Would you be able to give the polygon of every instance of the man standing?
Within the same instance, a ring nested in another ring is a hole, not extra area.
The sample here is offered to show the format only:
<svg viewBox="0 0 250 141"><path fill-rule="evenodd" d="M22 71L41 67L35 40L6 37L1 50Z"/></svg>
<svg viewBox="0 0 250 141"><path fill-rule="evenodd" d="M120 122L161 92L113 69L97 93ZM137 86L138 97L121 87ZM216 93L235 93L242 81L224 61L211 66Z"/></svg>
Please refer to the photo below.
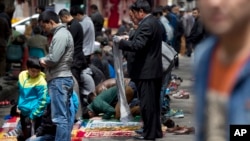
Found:
<svg viewBox="0 0 250 141"><path fill-rule="evenodd" d="M197 46L194 55L196 64L195 79L195 85L194 89L196 94L197 101L196 109L197 117L197 141L230 141L229 134L230 134L229 125L250 125L250 120L249 116L250 112L250 73L250 4L249 0L198 0L198 4L202 20L208 32L216 36L206 39L204 42Z"/></svg>
<svg viewBox="0 0 250 141"><path fill-rule="evenodd" d="M11 33L11 31L6 20L4 18L0 17L0 32L1 30L0 35L0 53L1 51L0 56L0 67L1 65L0 72L0 76L4 76L5 75L6 67L6 54L7 44L9 37Z"/></svg>
<svg viewBox="0 0 250 141"><path fill-rule="evenodd" d="M90 58L91 54L93 54L95 50L95 44L94 46L95 40L95 30L94 25L90 17L89 17L84 13L83 8L82 10L79 6L78 6L71 7L70 12L70 13L81 25L82 26L84 39L83 40L83 51L88 65L90 62Z"/></svg>
<svg viewBox="0 0 250 141"><path fill-rule="evenodd" d="M39 17L41 20L41 24L45 32L49 33L52 32L53 36L49 49L48 55L40 59L40 64L46 68L46 77L47 77L49 93L51 98L51 115L53 123L56 124L56 132L55 141L70 141L71 134L70 109L70 104L69 100L73 91L73 79L71 71L71 64L73 63L73 59L74 45L72 36L65 26L59 23L59 18L57 14L51 11L44 11Z"/></svg>
<svg viewBox="0 0 250 141"><path fill-rule="evenodd" d="M204 29L202 24L200 20L200 12L198 8L193 8L192 14L195 20L194 24L191 30L190 34L187 38L187 42L188 50L187 56L189 56L190 57L192 52L192 48L194 49L198 43L202 42L201 41L204 37Z"/></svg>
<svg viewBox="0 0 250 141"><path fill-rule="evenodd" d="M34 35L30 38L27 41L27 45L29 48L36 47L41 48L44 52L44 54L47 54L48 52L48 40L46 36L41 35L42 31L41 27L39 26L35 26L33 29L33 31ZM42 57L44 57L43 55Z"/></svg>
<svg viewBox="0 0 250 141"><path fill-rule="evenodd" d="M181 16L181 20L183 25L184 34L186 46L186 52L185 52L188 57L190 57L192 52L192 47L190 43L187 43L187 39L190 35L192 28L194 24L195 19L194 18L191 12L192 11L186 11L185 9L181 9L180 12L183 16Z"/></svg>
<svg viewBox="0 0 250 141"><path fill-rule="evenodd" d="M83 31L82 27L77 20L73 18L68 10L64 9L63 9L59 11L59 14L58 14L62 22L67 24L68 29L70 32L73 38L74 44L74 50L73 61L72 68L71 70L79 85L80 81L80 75L82 70L86 68L86 66L83 68L79 67L82 66L82 61L87 61L81 56L84 56L83 51Z"/></svg>
<svg viewBox="0 0 250 141"><path fill-rule="evenodd" d="M5 4L2 2L0 2L0 17L5 19L7 23L10 30L11 30L11 20L7 13L5 13Z"/></svg>
<svg viewBox="0 0 250 141"><path fill-rule="evenodd" d="M73 38L74 44L74 48L73 63L71 69L71 71L77 82L78 86L78 94L80 94L81 88L80 83L81 85L81 73L87 66L87 65L83 50L83 40L84 38L83 33L83 29L79 22L75 19L72 16L68 10L64 9L63 9L59 11L59 16L62 22L67 24L67 27L71 34ZM82 116L82 107L81 105L78 111L77 116ZM81 95L79 95L79 99L81 99Z"/></svg>
<svg viewBox="0 0 250 141"><path fill-rule="evenodd" d="M0 72L0 76L4 76L5 75L6 67L6 54L7 44L9 37L11 34L11 20L7 14L5 12L5 4L2 2L0 2L0 32L1 30L0 37L0 67L1 65Z"/></svg>
<svg viewBox="0 0 250 141"><path fill-rule="evenodd" d="M162 58L161 53L162 35L161 37L162 32L161 25L154 16L150 14L151 12L151 7L147 1L143 0L137 0L131 7L135 17L139 22L138 27L134 34L134 37L130 40L122 39L122 37L115 37L114 40L118 45L121 50L127 51L134 52L134 59L131 63L131 70L130 76L133 82L135 82L139 94L141 113L142 119L144 123L143 129L143 133L139 136L134 137L137 139L146 140L154 140L157 138L161 138L162 134L160 118L160 94L162 83Z"/></svg>
<svg viewBox="0 0 250 141"><path fill-rule="evenodd" d="M172 26L174 31L174 35L171 43L171 47L172 45L173 47L178 54L180 53L181 38L183 34L184 31L183 30L182 22L181 21L178 14L179 14L179 7L176 5L172 5L174 6L167 6L165 7L166 13L165 17L169 20L170 25ZM178 68L179 66L179 57L177 56L175 60L175 67Z"/></svg>
<svg viewBox="0 0 250 141"><path fill-rule="evenodd" d="M103 17L98 10L98 7L94 4L93 4L90 6L91 14L90 16L94 24L95 30L95 37L102 36L103 34L102 35L102 30L104 22L104 18Z"/></svg>

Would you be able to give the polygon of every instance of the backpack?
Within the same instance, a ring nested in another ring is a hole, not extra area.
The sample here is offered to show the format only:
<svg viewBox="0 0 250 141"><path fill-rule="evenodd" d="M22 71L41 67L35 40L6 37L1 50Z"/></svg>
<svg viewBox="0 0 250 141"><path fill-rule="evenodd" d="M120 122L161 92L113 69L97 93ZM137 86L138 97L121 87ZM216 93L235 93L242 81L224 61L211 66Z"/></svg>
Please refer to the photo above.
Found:
<svg viewBox="0 0 250 141"><path fill-rule="evenodd" d="M7 45L7 49L6 56L8 61L15 62L21 62L23 55L23 47L21 45L11 44L8 46Z"/></svg>
<svg viewBox="0 0 250 141"><path fill-rule="evenodd" d="M175 62L175 60L178 54L177 53L173 47L169 45L165 42L162 42L162 64L164 74L166 71L167 73L171 71L174 66Z"/></svg>

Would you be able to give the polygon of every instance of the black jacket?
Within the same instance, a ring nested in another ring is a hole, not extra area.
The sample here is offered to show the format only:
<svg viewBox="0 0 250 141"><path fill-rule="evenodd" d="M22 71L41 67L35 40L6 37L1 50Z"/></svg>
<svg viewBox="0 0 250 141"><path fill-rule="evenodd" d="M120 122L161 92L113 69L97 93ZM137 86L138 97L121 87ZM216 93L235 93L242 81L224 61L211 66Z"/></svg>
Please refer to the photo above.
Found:
<svg viewBox="0 0 250 141"><path fill-rule="evenodd" d="M194 48L203 38L204 40L205 35L205 31L201 22L199 19L196 19L194 24L191 30L190 34L187 38L187 43L191 43L193 46Z"/></svg>
<svg viewBox="0 0 250 141"><path fill-rule="evenodd" d="M95 83L95 87L96 86L105 80L105 76L101 70L94 65L92 63L91 65L90 63L89 68L92 70L93 74L92 76Z"/></svg>
<svg viewBox="0 0 250 141"><path fill-rule="evenodd" d="M93 22L95 29L95 37L100 36L102 36L102 30L104 22L104 19L102 15L98 12L98 11L94 13L90 16Z"/></svg>
<svg viewBox="0 0 250 141"><path fill-rule="evenodd" d="M84 54L82 53L83 51L83 36L84 38L82 26L80 24L77 20L74 19L67 24L68 29L70 32L73 38L74 42L74 56L73 54L74 61L78 56Z"/></svg>
<svg viewBox="0 0 250 141"><path fill-rule="evenodd" d="M4 18L7 22L8 24L9 29L11 29L12 25L11 27L11 20L9 16L4 12L1 12L0 15L0 17Z"/></svg>
<svg viewBox="0 0 250 141"><path fill-rule="evenodd" d="M131 79L150 79L161 78L162 76L162 57L161 52L162 36L161 26L157 19L151 15L150 15L146 17L140 22L138 29L135 31L133 39L128 41L126 40L121 40L119 44L119 48L123 50L128 51L135 52L134 56L134 60L131 64L131 70L132 70L130 74Z"/></svg>
<svg viewBox="0 0 250 141"><path fill-rule="evenodd" d="M128 77L131 78L130 76L133 70L132 71L131 65L134 60L135 52L125 51L123 51L123 55L127 62L127 69ZM132 40L134 36L136 29L132 29L129 33L129 40Z"/></svg>
<svg viewBox="0 0 250 141"><path fill-rule="evenodd" d="M0 35L0 48L2 48L6 47L7 43L8 40L11 33L11 31L9 27L8 28L8 24L7 22L4 18L0 17L0 32L1 30Z"/></svg>

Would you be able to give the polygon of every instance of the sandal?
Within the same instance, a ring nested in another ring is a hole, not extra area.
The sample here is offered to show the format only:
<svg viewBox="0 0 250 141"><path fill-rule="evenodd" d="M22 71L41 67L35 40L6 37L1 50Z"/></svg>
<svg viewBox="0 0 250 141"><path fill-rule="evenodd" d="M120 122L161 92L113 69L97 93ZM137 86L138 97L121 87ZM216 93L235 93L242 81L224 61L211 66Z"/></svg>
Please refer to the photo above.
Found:
<svg viewBox="0 0 250 141"><path fill-rule="evenodd" d="M181 90L177 93L172 95L174 98L179 99L189 99L190 95L190 93L188 92L186 92L182 90Z"/></svg>
<svg viewBox="0 0 250 141"><path fill-rule="evenodd" d="M174 133L176 135L184 135L188 134L195 133L195 128L193 127L185 127L187 128L183 128L179 130L175 130Z"/></svg>
<svg viewBox="0 0 250 141"><path fill-rule="evenodd" d="M185 129L187 127L181 127L178 125L174 126L176 127L171 128L167 128L166 132L169 133L175 133L176 131Z"/></svg>
<svg viewBox="0 0 250 141"><path fill-rule="evenodd" d="M0 101L0 107L7 107L11 105L11 102L8 100L2 100L4 101Z"/></svg>
<svg viewBox="0 0 250 141"><path fill-rule="evenodd" d="M169 88L172 87L177 89L179 85L179 84L174 81L171 81L168 86Z"/></svg>

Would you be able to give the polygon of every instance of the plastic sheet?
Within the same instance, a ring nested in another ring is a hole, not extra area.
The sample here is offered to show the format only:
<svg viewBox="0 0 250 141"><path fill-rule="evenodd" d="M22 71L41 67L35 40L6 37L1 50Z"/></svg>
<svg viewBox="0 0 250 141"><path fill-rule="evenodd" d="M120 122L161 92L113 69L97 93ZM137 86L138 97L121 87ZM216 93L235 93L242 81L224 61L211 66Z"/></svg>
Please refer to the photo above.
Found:
<svg viewBox="0 0 250 141"><path fill-rule="evenodd" d="M120 103L120 114L121 112L120 121L123 122L127 122L132 120L132 116L130 112L130 109L127 102L125 92L125 87L124 78L122 62L122 51L118 48L118 44L115 42L114 41L113 53L114 59L114 63L116 75L116 82L118 89L118 99Z"/></svg>

